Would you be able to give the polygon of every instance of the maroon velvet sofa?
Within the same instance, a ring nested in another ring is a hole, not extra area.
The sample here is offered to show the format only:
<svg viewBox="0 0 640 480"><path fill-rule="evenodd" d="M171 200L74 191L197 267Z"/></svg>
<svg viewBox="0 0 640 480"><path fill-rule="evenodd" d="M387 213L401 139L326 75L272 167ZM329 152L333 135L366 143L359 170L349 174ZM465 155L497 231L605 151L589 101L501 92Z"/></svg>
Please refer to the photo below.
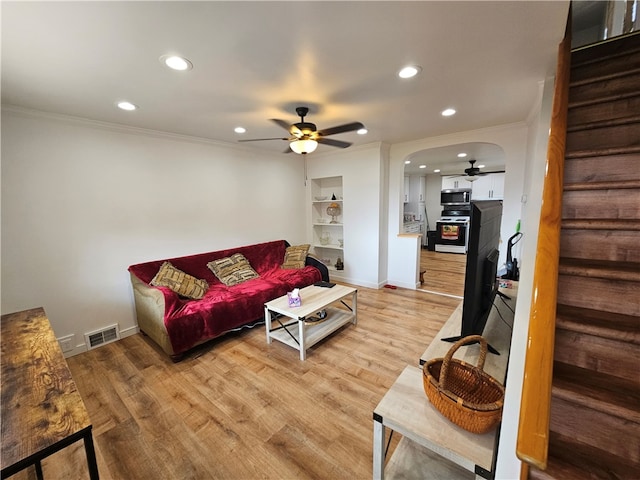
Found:
<svg viewBox="0 0 640 480"><path fill-rule="evenodd" d="M153 340L175 361L179 361L189 349L238 328L264 320L264 303L283 295L295 288L301 288L322 280L329 281L328 268L312 256L307 256L304 269L281 269L288 243L285 239L230 249L131 265L129 269L132 285L139 329ZM207 281L209 288L201 300L193 300L181 297L169 288L152 286L151 282L161 266L166 261L188 274ZM221 283L207 266L209 262L230 256L236 253L242 253L260 277L229 287Z"/></svg>

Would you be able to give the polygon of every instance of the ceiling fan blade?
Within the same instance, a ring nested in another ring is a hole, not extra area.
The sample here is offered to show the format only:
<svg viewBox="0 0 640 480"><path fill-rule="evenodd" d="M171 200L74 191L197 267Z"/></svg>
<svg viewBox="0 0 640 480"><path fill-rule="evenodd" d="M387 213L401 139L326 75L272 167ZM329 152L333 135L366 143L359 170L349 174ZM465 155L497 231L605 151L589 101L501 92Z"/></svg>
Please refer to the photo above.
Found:
<svg viewBox="0 0 640 480"><path fill-rule="evenodd" d="M318 139L317 137L317 142L323 144L341 148L346 148L353 144L349 142L348 142L331 139L323 138L324 137L319 137Z"/></svg>
<svg viewBox="0 0 640 480"><path fill-rule="evenodd" d="M298 138L302 136L302 133L298 127L294 124L290 124L284 121L285 120L275 119L271 119L271 121L272 121L289 132L290 134L295 136L298 137Z"/></svg>
<svg viewBox="0 0 640 480"><path fill-rule="evenodd" d="M276 140L284 140L288 141L290 139L288 138L274 137L276 138L271 138L251 139L246 139L238 140L238 142L250 142L257 141Z"/></svg>
<svg viewBox="0 0 640 480"><path fill-rule="evenodd" d="M365 127L362 123L358 122L351 123L333 127L319 131L318 135L322 136L326 136L358 130Z"/></svg>
<svg viewBox="0 0 640 480"><path fill-rule="evenodd" d="M484 176L488 174L502 173L506 173L505 172L504 170L500 171L493 171L483 172L483 171L470 175L468 173L452 175L447 176L447 178L467 177L472 176L470 177L477 176Z"/></svg>
<svg viewBox="0 0 640 480"><path fill-rule="evenodd" d="M279 119L270 119L270 120L278 125L288 131L290 130L291 124L288 123L283 120Z"/></svg>

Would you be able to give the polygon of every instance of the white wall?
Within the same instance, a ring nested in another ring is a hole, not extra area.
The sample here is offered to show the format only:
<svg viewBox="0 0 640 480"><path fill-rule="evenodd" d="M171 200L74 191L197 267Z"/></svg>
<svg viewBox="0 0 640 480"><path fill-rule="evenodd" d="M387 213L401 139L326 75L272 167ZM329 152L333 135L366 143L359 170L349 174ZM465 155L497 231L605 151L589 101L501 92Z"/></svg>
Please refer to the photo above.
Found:
<svg viewBox="0 0 640 480"><path fill-rule="evenodd" d="M526 180L525 189L526 201L523 205L522 226L523 237L514 250L514 258L518 258L520 265L520 276L518 298L515 311L512 340L508 369L507 384L496 470L496 479L508 480L518 478L520 473L520 462L515 455L526 349L527 345L530 309L531 304L534 266L538 240L538 233L550 122L553 96L554 78L548 78L545 82L541 82L541 100L538 111L532 116L527 143Z"/></svg>
<svg viewBox="0 0 640 480"><path fill-rule="evenodd" d="M320 155L313 154L308 157L307 175L309 179L338 176L343 176L343 193L344 253L345 271L331 275L346 282L378 289L386 274L384 268L379 268L380 263L386 263L386 241L381 232L386 235L386 223L383 214L386 196L385 159L386 147L380 144L370 144ZM309 242L312 237L311 226L307 231ZM310 210L307 217L307 224L311 225ZM310 190L307 199L311 200Z"/></svg>
<svg viewBox="0 0 640 480"><path fill-rule="evenodd" d="M247 148L119 127L46 114L2 108L2 314L44 306L57 337L74 334L75 354L84 350L84 333L115 323L127 334L137 332L133 300L127 269L130 264L284 238L294 244L305 242L305 197L303 161L296 155L266 154Z"/></svg>

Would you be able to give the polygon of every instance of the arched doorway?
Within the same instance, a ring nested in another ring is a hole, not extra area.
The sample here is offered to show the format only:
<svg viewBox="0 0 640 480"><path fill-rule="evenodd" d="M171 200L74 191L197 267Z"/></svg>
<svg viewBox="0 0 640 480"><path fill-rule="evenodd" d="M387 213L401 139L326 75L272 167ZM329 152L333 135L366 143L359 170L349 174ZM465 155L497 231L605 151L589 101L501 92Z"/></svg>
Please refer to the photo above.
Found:
<svg viewBox="0 0 640 480"><path fill-rule="evenodd" d="M482 142L469 142L434 148L420 150L407 155L404 161L405 190L401 193L403 208L403 223L409 226L412 221L420 223L425 236L433 240L433 236L426 233L436 229L436 223L442 215L443 208L440 203L440 193L443 188L471 188L474 200L489 197L483 190L489 180L503 181L504 177L490 179L498 175L480 175L470 183L464 171L471 166L470 160L475 160L474 166L480 168L480 172L505 171L505 151L497 144ZM433 252L424 240L421 251L419 270L425 272L419 290L446 295L462 296L464 285L464 268L466 259L465 254Z"/></svg>

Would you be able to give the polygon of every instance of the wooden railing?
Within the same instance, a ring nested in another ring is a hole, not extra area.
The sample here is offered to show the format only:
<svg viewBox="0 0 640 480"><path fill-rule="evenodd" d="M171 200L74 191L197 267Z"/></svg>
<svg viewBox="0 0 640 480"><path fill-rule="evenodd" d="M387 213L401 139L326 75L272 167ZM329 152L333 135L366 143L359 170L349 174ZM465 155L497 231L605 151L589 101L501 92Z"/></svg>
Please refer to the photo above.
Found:
<svg viewBox="0 0 640 480"><path fill-rule="evenodd" d="M547 462L550 408L554 349L561 216L569 83L571 34L569 20L565 36L559 48L546 167L533 282L530 317L516 452L519 459L526 463L523 467L523 479L527 474L529 464L545 470Z"/></svg>

